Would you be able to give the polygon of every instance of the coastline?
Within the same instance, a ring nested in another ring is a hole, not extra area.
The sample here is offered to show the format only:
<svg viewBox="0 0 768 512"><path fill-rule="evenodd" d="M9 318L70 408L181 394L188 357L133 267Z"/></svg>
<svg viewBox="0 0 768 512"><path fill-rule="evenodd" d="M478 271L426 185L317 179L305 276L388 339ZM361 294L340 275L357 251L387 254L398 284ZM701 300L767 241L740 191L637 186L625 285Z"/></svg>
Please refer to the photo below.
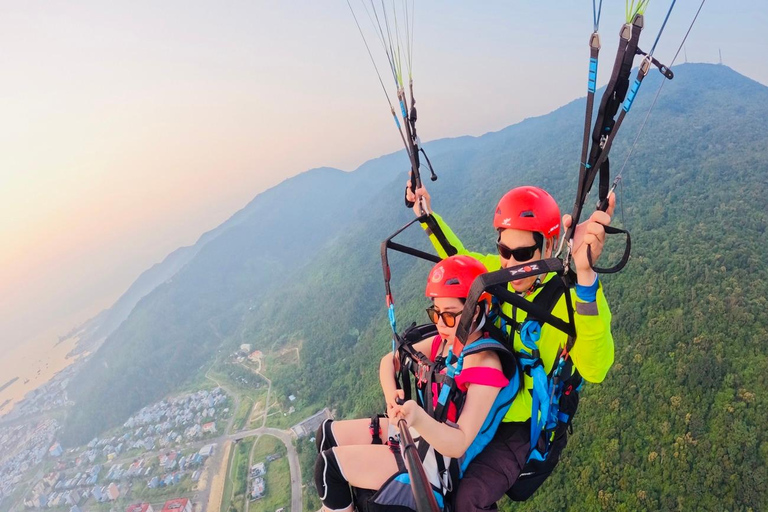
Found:
<svg viewBox="0 0 768 512"><path fill-rule="evenodd" d="M0 418L4 417L13 410L14 406L23 399L27 394L51 381L55 376L78 360L80 356L69 356L76 347L80 336L74 336L61 340L55 336L46 336L42 339L35 340L17 348L6 355L0 361L0 375L9 375L14 377L4 384L0 391Z"/></svg>

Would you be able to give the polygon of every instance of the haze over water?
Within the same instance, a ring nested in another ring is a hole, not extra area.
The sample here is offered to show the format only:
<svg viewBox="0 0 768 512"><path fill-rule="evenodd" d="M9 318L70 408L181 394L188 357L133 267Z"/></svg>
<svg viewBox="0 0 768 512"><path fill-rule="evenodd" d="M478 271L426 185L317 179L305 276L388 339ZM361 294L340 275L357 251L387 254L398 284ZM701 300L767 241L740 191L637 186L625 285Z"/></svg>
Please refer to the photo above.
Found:
<svg viewBox="0 0 768 512"><path fill-rule="evenodd" d="M220 223L266 188L309 168L325 165L351 170L367 159L398 150L400 143L374 73L345 2L255 2L223 6L200 2L137 2L120 5L92 1L73 5L5 2L0 19L0 73L0 148L0 385L19 375L20 380L0 394L0 405L28 377L30 387L64 365L65 343L51 350L58 337L113 303L143 270ZM585 93L588 37L592 27L590 1L572 5L495 1L480 5L457 2L419 2L416 7L414 73L419 110L419 131L424 141L449 136L478 135L551 110ZM721 49L725 63L749 77L768 84L768 62L755 56L768 47L767 16L763 2L709 0L685 47L689 61L716 62ZM599 83L606 83L624 5L606 2L601 26L604 48ZM669 62L699 3L677 5L656 55ZM668 5L658 1L647 10L647 45L655 34Z"/></svg>

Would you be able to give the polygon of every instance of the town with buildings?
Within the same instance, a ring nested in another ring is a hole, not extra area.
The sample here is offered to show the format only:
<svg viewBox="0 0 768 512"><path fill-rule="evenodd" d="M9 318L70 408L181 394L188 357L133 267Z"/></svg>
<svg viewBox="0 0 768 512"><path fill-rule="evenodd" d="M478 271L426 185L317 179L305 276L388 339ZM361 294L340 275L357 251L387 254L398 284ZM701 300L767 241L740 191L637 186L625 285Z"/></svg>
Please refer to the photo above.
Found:
<svg viewBox="0 0 768 512"><path fill-rule="evenodd" d="M263 376L265 356L245 344L225 361L213 378L205 378L216 385L163 399L138 410L122 424L77 447L64 447L58 440L65 409L70 404L66 392L72 371L66 370L16 404L11 413L0 416L0 511L5 512L227 512L233 508L241 512L250 502L250 511L267 512L301 509L301 478L295 443L314 434L319 424L331 414L327 409L303 418L307 411L296 412L297 395L271 396L271 381ZM239 442L245 440L254 448L263 433L273 438L255 457L250 447L238 460L234 453ZM245 463L243 472L236 471L239 493L227 494L234 484L233 467ZM287 480L297 482L298 487L270 484ZM267 417L274 417L280 428L267 427ZM294 348L284 353L285 359L298 356L298 350ZM297 423L290 427L291 416Z"/></svg>
<svg viewBox="0 0 768 512"><path fill-rule="evenodd" d="M0 451L3 455L0 465L0 499L11 496L33 467L43 466L31 480L23 504L26 509L83 510L90 504L110 503L129 496L153 496L153 490L177 488L190 491L199 480L204 464L215 451L215 444L208 441L215 437L229 414L229 398L221 387L203 390L161 401L144 408L128 419L121 427L110 432L108 437L95 438L82 448L65 451L55 438L60 425L54 420L46 420L32 427L29 423L0 429Z"/></svg>

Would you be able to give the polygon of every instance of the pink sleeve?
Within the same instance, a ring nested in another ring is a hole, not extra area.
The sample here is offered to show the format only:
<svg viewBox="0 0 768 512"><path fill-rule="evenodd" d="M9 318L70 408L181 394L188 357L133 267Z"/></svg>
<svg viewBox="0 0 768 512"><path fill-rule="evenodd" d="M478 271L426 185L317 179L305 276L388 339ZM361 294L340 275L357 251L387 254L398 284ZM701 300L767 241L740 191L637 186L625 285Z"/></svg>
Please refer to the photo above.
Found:
<svg viewBox="0 0 768 512"><path fill-rule="evenodd" d="M462 391L466 391L468 383L476 384L502 388L506 386L509 382L501 370L487 367L474 367L464 369L456 378L456 383Z"/></svg>

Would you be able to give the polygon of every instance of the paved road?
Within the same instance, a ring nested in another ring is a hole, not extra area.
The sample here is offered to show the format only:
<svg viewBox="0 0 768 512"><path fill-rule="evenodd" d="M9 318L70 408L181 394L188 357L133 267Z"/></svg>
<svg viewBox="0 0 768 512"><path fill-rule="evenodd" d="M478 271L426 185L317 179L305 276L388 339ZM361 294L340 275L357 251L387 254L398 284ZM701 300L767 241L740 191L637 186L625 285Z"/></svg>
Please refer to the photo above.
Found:
<svg viewBox="0 0 768 512"><path fill-rule="evenodd" d="M291 512L300 512L303 510L301 477L298 455L293 442L294 437L291 431L287 431L266 427L259 428L235 433L227 436L227 438L234 441L258 435L270 435L276 437L281 440L287 449L291 480Z"/></svg>

